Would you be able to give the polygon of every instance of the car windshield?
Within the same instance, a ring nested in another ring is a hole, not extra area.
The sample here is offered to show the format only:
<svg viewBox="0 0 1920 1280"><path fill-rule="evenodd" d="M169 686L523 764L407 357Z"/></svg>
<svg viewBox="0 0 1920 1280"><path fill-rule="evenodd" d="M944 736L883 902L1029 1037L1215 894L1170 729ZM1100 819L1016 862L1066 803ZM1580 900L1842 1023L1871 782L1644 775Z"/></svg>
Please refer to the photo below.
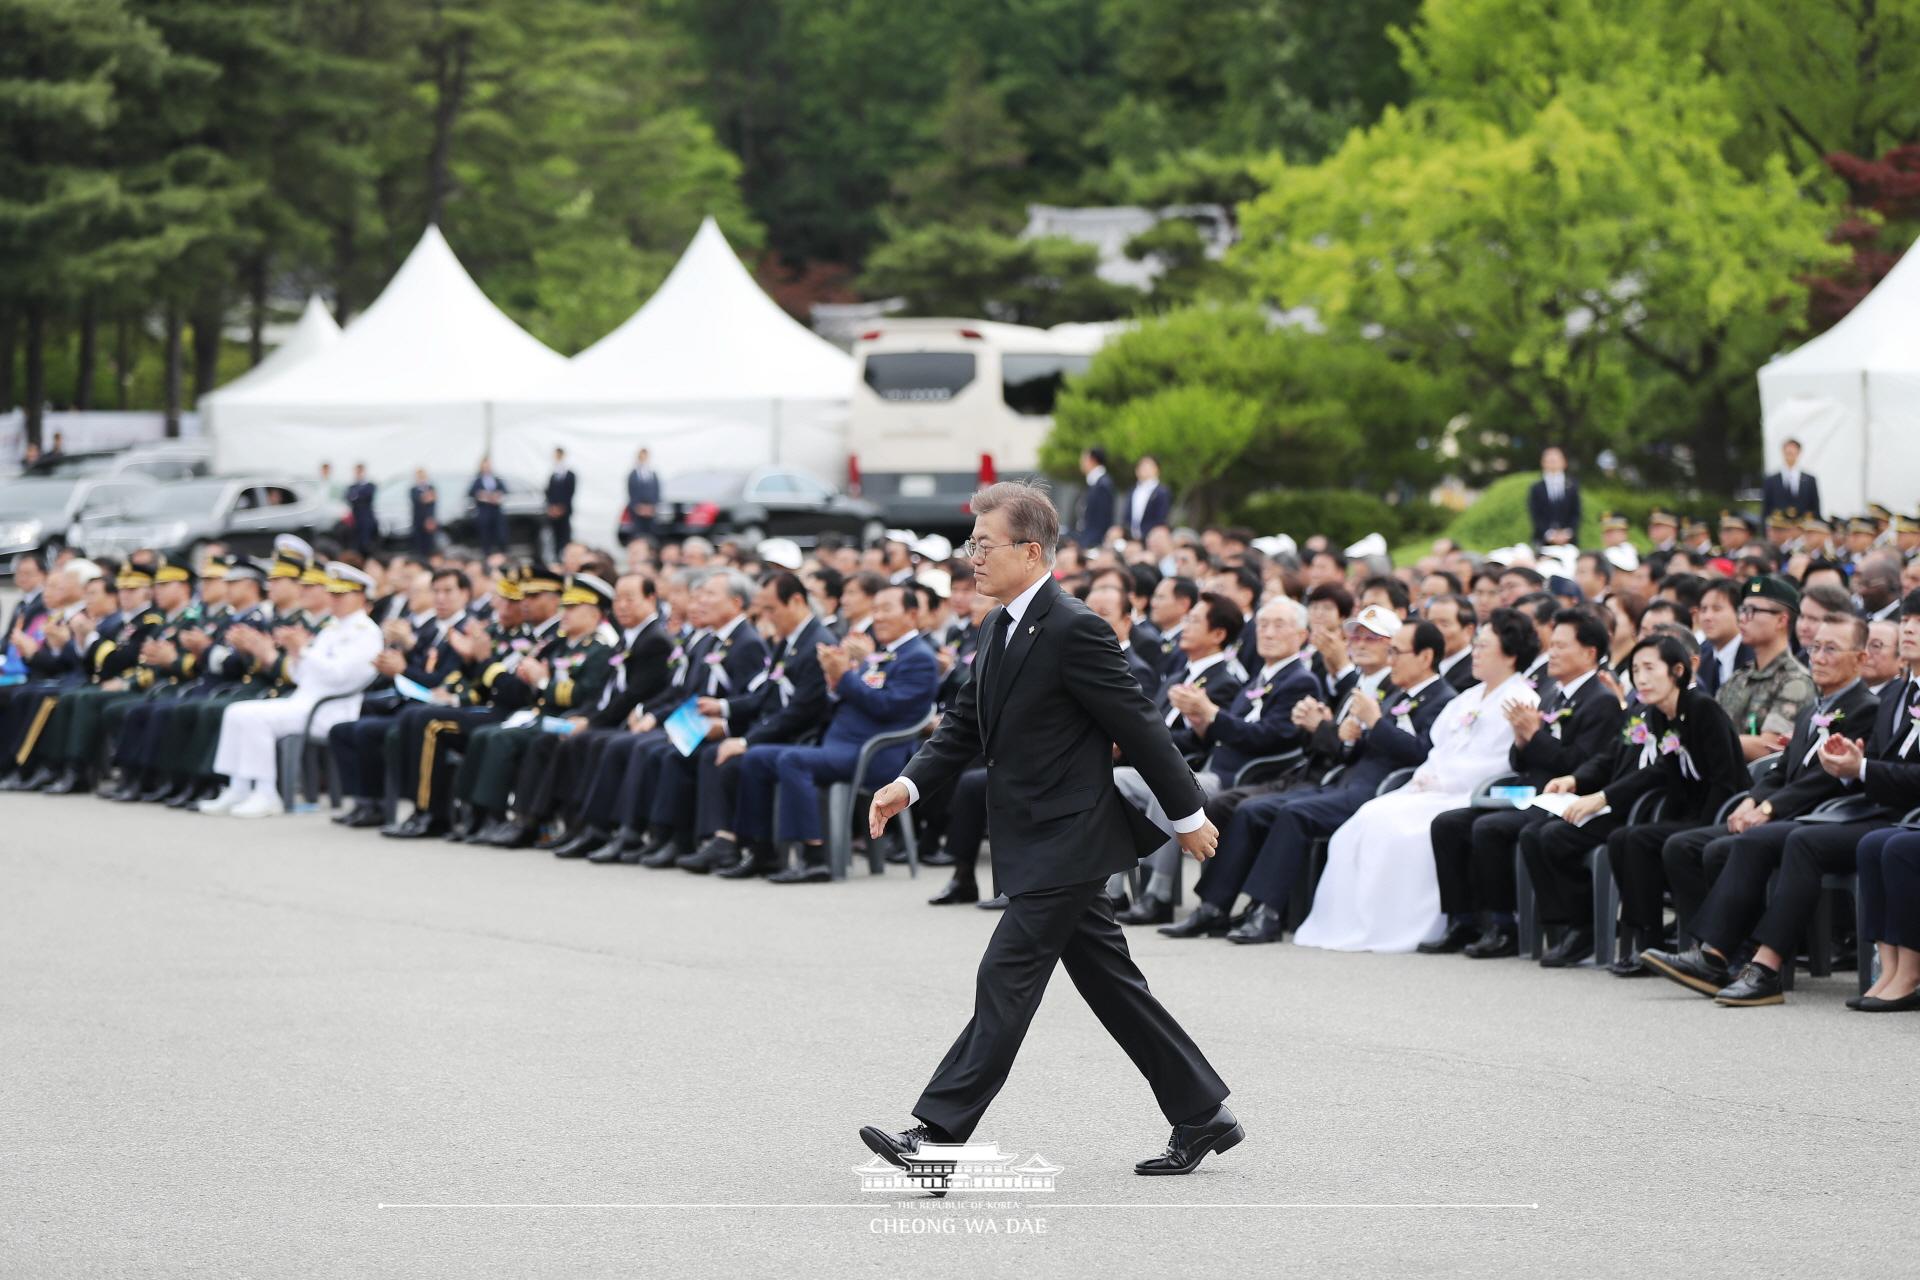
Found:
<svg viewBox="0 0 1920 1280"><path fill-rule="evenodd" d="M159 486L143 493L126 504L127 514L137 517L176 516L211 511L227 488L227 481L214 483L182 483Z"/></svg>
<svg viewBox="0 0 1920 1280"><path fill-rule="evenodd" d="M706 471L686 473L666 479L663 483L663 499L676 502L725 502L737 499L746 480L746 473L734 471Z"/></svg>
<svg viewBox="0 0 1920 1280"><path fill-rule="evenodd" d="M18 517L22 516L43 517L62 513L75 488L74 481L57 479L28 479L0 486L0 517Z"/></svg>

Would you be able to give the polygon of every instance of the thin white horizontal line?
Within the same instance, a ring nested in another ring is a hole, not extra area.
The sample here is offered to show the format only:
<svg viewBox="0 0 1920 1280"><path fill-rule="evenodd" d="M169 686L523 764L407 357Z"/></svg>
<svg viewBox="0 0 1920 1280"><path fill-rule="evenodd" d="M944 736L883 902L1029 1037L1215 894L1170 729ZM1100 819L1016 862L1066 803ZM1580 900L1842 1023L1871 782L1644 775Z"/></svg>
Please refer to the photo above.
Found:
<svg viewBox="0 0 1920 1280"><path fill-rule="evenodd" d="M1064 1203L1048 1201L1022 1206L1026 1208L1155 1209L1440 1210L1539 1210L1539 1203L1351 1202L1285 1202L1263 1203L1227 1202L1166 1202ZM704 1203L682 1202L637 1203L578 1202L524 1203L378 1203L378 1209L470 1209L493 1210L526 1209L585 1209L620 1210L673 1209L706 1210L829 1209L833 1208L882 1209L890 1207L887 1201L839 1203ZM953 1206L963 1206L965 1201L952 1201ZM940 1203L930 1198L928 1208Z"/></svg>

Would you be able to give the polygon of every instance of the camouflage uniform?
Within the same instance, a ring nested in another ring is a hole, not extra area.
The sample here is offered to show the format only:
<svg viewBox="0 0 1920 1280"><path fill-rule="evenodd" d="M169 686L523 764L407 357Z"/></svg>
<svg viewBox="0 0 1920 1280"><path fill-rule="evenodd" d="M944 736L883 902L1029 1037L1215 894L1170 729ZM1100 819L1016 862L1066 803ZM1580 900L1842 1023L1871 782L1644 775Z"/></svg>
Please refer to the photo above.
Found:
<svg viewBox="0 0 1920 1280"><path fill-rule="evenodd" d="M1737 671L1718 692L1717 700L1741 735L1758 735L1769 719L1790 724L1803 707L1817 700L1817 690L1808 669L1784 649L1775 660L1764 667L1755 666Z"/></svg>

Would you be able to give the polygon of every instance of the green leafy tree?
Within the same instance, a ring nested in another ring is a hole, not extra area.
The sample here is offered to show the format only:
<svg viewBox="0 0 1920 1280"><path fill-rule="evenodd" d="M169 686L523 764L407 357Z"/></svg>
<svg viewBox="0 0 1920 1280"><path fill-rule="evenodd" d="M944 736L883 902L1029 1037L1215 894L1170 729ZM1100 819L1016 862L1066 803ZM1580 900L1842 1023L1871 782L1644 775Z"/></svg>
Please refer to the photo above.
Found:
<svg viewBox="0 0 1920 1280"><path fill-rule="evenodd" d="M1108 320L1124 314L1143 297L1137 289L1105 282L1094 273L1099 253L1093 247L1060 237L1019 238L984 227L941 222L896 235L872 254L862 285L872 296L904 296L909 314L971 316L1042 326L1068 322Z"/></svg>

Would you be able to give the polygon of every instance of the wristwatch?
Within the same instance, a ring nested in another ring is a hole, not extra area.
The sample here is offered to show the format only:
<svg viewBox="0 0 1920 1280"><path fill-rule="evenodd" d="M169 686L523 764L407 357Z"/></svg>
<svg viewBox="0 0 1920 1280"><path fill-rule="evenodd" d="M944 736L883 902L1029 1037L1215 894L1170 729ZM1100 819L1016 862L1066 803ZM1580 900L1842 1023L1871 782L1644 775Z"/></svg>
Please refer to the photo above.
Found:
<svg viewBox="0 0 1920 1280"><path fill-rule="evenodd" d="M1773 807L1770 800L1764 800L1757 806L1758 812L1770 819L1773 815Z"/></svg>

